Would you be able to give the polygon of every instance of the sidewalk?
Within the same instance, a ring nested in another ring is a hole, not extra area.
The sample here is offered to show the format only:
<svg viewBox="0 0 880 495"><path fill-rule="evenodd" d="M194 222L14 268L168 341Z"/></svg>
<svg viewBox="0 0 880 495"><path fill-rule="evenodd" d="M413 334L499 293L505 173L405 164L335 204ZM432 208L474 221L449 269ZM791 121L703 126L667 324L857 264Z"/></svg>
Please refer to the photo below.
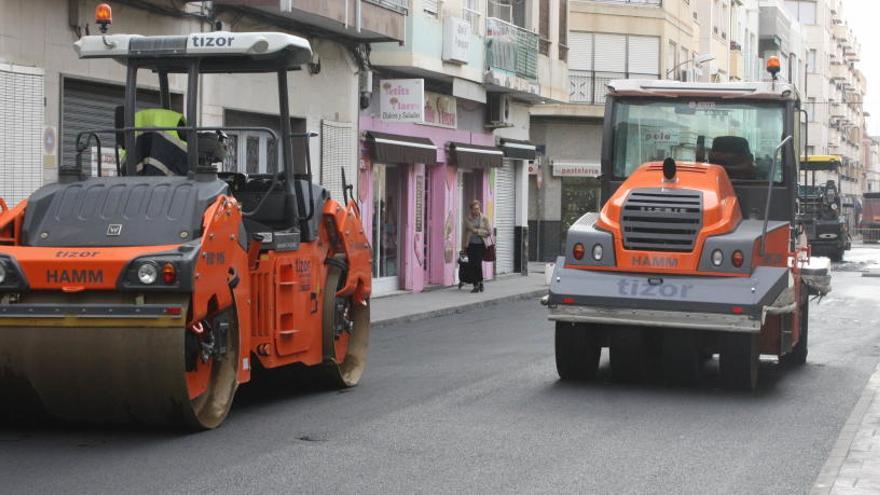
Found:
<svg viewBox="0 0 880 495"><path fill-rule="evenodd" d="M545 283L544 264L530 263L528 277L517 274L505 275L485 283L485 291L480 293L470 293L471 286L464 286L460 290L456 287L447 287L429 290L419 293L408 293L374 298L371 302L371 325L373 329L403 322L409 322L472 310L478 308L507 301L532 299L536 310L540 309L538 298L547 293L548 287Z"/></svg>
<svg viewBox="0 0 880 495"><path fill-rule="evenodd" d="M880 493L880 365L868 381L862 394L842 430L811 491L811 495L872 495Z"/></svg>

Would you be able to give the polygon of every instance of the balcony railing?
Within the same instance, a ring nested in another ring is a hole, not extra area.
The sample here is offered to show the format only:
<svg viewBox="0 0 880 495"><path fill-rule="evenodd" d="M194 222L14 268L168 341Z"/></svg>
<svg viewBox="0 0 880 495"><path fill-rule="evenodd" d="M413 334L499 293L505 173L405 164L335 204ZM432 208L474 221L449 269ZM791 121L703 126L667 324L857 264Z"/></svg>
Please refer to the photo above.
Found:
<svg viewBox="0 0 880 495"><path fill-rule="evenodd" d="M409 0L366 0L367 2L394 10L403 13L407 13L409 8Z"/></svg>
<svg viewBox="0 0 880 495"><path fill-rule="evenodd" d="M569 69L570 94L569 99L570 103L586 104L591 105L604 105L607 93L607 86L610 81L621 79L659 79L659 74L646 74L602 72Z"/></svg>
<svg viewBox="0 0 880 495"><path fill-rule="evenodd" d="M487 63L490 68L503 70L514 73L521 78L533 81L537 80L537 72L539 45L539 35L533 32L497 18L489 17L486 21Z"/></svg>

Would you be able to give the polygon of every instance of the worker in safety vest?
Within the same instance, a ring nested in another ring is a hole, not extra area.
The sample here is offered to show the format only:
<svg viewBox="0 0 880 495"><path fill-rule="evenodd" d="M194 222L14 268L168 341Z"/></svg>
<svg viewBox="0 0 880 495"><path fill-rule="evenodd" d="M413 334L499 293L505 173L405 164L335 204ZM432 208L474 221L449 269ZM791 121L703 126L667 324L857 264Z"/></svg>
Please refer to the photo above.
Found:
<svg viewBox="0 0 880 495"><path fill-rule="evenodd" d="M189 170L187 158L187 144L183 137L186 132L175 130L153 131L140 130L136 132L135 148L131 156L136 162L136 170L138 175L152 176L186 176ZM157 108L151 108L138 111L135 115L135 128L142 128L156 127L160 128L175 127L182 127L186 124L183 114L169 109ZM125 162L128 152L120 159Z"/></svg>

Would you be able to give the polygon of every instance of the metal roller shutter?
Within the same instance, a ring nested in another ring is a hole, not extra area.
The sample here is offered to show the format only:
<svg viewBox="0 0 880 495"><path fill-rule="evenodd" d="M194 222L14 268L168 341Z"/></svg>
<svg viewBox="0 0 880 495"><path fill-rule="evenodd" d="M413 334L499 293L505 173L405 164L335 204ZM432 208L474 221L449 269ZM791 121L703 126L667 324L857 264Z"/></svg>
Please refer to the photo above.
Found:
<svg viewBox="0 0 880 495"><path fill-rule="evenodd" d="M629 44L628 53L628 72L633 75L655 76L659 76L659 68L660 38L648 36L629 36L628 40Z"/></svg>
<svg viewBox="0 0 880 495"><path fill-rule="evenodd" d="M324 120L321 126L321 185L329 191L333 199L343 202L342 169L345 168L345 177L348 184L355 185L356 177L356 167L354 151L356 147L354 140L354 131L352 123L335 122Z"/></svg>
<svg viewBox="0 0 880 495"><path fill-rule="evenodd" d="M65 166L73 166L75 162L75 140L78 133L82 131L109 128L114 128L115 107L123 104L124 86L118 85L92 82L66 78L63 83L63 96L61 122L61 135L62 139L61 164ZM138 94L138 109L160 107L159 91L139 89ZM110 149L115 145L115 135L100 135L102 147ZM183 98L178 94L172 94L172 108L181 112Z"/></svg>
<svg viewBox="0 0 880 495"><path fill-rule="evenodd" d="M625 73L626 67L626 35L602 34L596 33L594 41L595 53L595 70L599 72L621 73Z"/></svg>
<svg viewBox="0 0 880 495"><path fill-rule="evenodd" d="M435 14L439 13L439 0L422 0L423 11Z"/></svg>
<svg viewBox="0 0 880 495"><path fill-rule="evenodd" d="M569 35L569 44L568 61L570 70L581 70L588 71L593 69L593 34L591 33L573 31Z"/></svg>
<svg viewBox="0 0 880 495"><path fill-rule="evenodd" d="M42 137L45 114L44 107L44 74L42 69L0 64L0 197L11 207L28 196L42 185L43 176L42 155Z"/></svg>
<svg viewBox="0 0 880 495"><path fill-rule="evenodd" d="M512 273L514 268L515 216L515 163L510 160L504 160L504 166L496 169L495 200L496 257L496 270L497 274Z"/></svg>

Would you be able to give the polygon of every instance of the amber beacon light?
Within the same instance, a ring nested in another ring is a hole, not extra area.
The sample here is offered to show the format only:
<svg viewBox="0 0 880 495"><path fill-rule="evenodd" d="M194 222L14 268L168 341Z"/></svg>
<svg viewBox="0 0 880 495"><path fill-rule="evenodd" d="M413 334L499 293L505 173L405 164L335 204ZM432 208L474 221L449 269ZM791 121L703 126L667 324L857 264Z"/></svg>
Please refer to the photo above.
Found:
<svg viewBox="0 0 880 495"><path fill-rule="evenodd" d="M781 69L781 63L779 57L775 56L772 56L767 59L766 70L775 78Z"/></svg>
<svg viewBox="0 0 880 495"><path fill-rule="evenodd" d="M106 33L108 29L108 26L112 24L112 10L109 4L105 3L100 3L102 4L97 5L95 12L95 21L100 27L101 32Z"/></svg>

